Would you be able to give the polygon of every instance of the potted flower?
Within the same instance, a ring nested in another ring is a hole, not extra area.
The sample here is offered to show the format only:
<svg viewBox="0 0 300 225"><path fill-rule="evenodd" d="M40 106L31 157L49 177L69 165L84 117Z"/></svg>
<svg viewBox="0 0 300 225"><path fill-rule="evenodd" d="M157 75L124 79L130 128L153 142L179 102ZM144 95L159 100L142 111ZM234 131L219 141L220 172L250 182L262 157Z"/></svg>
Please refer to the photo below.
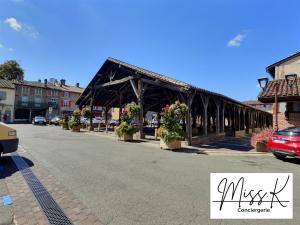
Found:
<svg viewBox="0 0 300 225"><path fill-rule="evenodd" d="M272 134L272 130L268 128L265 129L257 133L254 133L251 138L251 145L255 148L257 152L266 152L268 151L267 144L268 140L271 138Z"/></svg>
<svg viewBox="0 0 300 225"><path fill-rule="evenodd" d="M63 117L60 121L60 125L62 126L62 129L64 129L68 130L69 128L69 119L67 115L63 115Z"/></svg>
<svg viewBox="0 0 300 225"><path fill-rule="evenodd" d="M88 119L89 120L88 125L86 124L88 128L88 130L92 131L94 130L93 121L93 114L89 107L86 107L82 109L81 112L81 116L83 116L83 117Z"/></svg>
<svg viewBox="0 0 300 225"><path fill-rule="evenodd" d="M177 100L174 104L168 105L165 106L160 114L161 118L161 125L158 131L159 136L161 137L160 142L160 148L165 149L177 149L181 148L181 142L184 138L184 131L182 127L181 122L184 118L186 114L187 110L187 105L183 104L178 101Z"/></svg>
<svg viewBox="0 0 300 225"><path fill-rule="evenodd" d="M81 124L80 118L81 116L81 110L79 109L75 109L77 110L73 110L75 111L73 112L71 120L70 119L69 124L73 132L80 132Z"/></svg>
<svg viewBox="0 0 300 225"><path fill-rule="evenodd" d="M140 110L140 107L134 102L133 102L126 105L125 108L124 112L121 114L120 119L120 124L116 129L116 133L118 136L120 141L121 140L125 141L129 141L133 140L133 134L137 132L137 128L132 125L133 120L138 114Z"/></svg>

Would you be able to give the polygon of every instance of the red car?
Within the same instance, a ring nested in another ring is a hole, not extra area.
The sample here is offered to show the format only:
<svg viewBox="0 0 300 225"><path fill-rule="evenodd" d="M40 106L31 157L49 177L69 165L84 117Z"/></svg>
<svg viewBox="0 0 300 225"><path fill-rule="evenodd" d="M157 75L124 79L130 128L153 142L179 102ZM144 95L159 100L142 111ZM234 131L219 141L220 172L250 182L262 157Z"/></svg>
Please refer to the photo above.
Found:
<svg viewBox="0 0 300 225"><path fill-rule="evenodd" d="M268 148L272 150L273 153L276 158L283 159L288 156L296 158L300 158L300 127L291 127L293 128L289 128L278 131L273 133L272 137L269 139L268 144Z"/></svg>

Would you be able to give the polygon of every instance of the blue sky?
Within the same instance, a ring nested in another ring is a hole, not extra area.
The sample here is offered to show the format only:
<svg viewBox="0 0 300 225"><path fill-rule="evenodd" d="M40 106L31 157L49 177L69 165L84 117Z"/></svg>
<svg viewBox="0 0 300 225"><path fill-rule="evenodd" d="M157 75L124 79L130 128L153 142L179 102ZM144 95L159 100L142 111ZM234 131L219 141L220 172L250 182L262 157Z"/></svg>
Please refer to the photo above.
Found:
<svg viewBox="0 0 300 225"><path fill-rule="evenodd" d="M64 77L70 85L78 82L82 85L87 85L106 58L110 56L156 72L168 75L206 89L226 95L239 100L255 99L258 93L257 78L266 75L265 67L270 64L300 49L300 16L299 12L300 0L209 0L205 1L173 0L96 0L53 0L49 1L31 0L0 0L0 63L9 59L16 59L25 70L25 79L34 80L54 77L59 79Z"/></svg>

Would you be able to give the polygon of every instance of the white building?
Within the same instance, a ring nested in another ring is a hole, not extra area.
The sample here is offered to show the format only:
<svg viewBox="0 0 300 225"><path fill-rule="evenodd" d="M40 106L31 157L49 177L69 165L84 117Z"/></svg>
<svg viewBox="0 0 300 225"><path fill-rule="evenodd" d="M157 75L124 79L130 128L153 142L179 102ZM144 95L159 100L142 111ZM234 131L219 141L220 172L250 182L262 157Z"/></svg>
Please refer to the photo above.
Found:
<svg viewBox="0 0 300 225"><path fill-rule="evenodd" d="M14 114L15 96L15 87L12 81L11 81L0 79L0 121L11 123L14 121Z"/></svg>

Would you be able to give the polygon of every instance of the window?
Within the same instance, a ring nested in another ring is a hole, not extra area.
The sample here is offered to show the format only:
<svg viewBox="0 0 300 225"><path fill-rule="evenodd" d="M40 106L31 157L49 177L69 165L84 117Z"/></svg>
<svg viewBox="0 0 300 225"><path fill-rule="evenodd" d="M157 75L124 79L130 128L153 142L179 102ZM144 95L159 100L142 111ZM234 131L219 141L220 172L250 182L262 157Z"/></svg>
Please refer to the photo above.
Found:
<svg viewBox="0 0 300 225"><path fill-rule="evenodd" d="M6 100L6 92L2 91L0 91L0 102L2 100Z"/></svg>
<svg viewBox="0 0 300 225"><path fill-rule="evenodd" d="M34 99L34 103L35 107L40 107L41 105L42 99L39 97L35 97Z"/></svg>
<svg viewBox="0 0 300 225"><path fill-rule="evenodd" d="M59 99L55 98L51 98L50 101L54 103L57 103L57 100Z"/></svg>
<svg viewBox="0 0 300 225"><path fill-rule="evenodd" d="M293 112L300 112L300 102L293 102Z"/></svg>
<svg viewBox="0 0 300 225"><path fill-rule="evenodd" d="M51 96L58 96L58 91L56 90L51 90Z"/></svg>
<svg viewBox="0 0 300 225"><path fill-rule="evenodd" d="M35 88L35 95L42 95L42 88Z"/></svg>
<svg viewBox="0 0 300 225"><path fill-rule="evenodd" d="M22 92L23 96L25 93L26 95L29 94L30 88L26 86L22 86Z"/></svg>
<svg viewBox="0 0 300 225"><path fill-rule="evenodd" d="M69 97L69 92L64 91L66 92L64 92L64 97Z"/></svg>
<svg viewBox="0 0 300 225"><path fill-rule="evenodd" d="M68 107L71 106L71 105L69 101L70 100L63 100L63 105L64 107Z"/></svg>
<svg viewBox="0 0 300 225"><path fill-rule="evenodd" d="M28 104L28 100L29 100L28 96L22 96L21 99L21 105L23 106L27 106Z"/></svg>

